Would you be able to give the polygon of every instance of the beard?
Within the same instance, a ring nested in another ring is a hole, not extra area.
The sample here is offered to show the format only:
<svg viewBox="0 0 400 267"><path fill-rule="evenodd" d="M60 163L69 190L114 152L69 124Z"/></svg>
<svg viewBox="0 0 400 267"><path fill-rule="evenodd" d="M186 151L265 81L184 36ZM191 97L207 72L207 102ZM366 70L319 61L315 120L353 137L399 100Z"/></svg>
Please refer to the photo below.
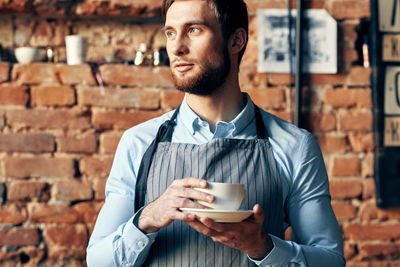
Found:
<svg viewBox="0 0 400 267"><path fill-rule="evenodd" d="M223 57L220 65L216 67L211 67L210 64L206 64L202 69L201 67L202 72L192 77L186 78L178 78L173 72L172 74L175 87L180 91L192 94L205 96L210 95L219 89L225 81L229 73L231 64L227 47L224 44L222 54Z"/></svg>

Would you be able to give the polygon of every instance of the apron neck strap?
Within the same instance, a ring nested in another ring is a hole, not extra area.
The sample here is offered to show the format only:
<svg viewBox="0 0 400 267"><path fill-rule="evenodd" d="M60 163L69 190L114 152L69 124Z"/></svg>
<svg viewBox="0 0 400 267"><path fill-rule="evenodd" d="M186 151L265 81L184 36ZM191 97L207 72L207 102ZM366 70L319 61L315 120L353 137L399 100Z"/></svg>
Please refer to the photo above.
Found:
<svg viewBox="0 0 400 267"><path fill-rule="evenodd" d="M265 128L261 114L260 108L258 106L254 105L255 116L256 122L257 135L258 139L266 139L267 137L266 129Z"/></svg>

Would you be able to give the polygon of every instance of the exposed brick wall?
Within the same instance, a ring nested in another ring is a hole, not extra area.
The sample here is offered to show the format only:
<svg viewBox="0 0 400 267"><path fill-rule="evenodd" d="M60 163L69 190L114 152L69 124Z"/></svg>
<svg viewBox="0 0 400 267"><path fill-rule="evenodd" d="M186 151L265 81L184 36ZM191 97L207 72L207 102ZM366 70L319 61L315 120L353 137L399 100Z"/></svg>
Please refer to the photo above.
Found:
<svg viewBox="0 0 400 267"><path fill-rule="evenodd" d="M89 65L69 66L64 64L38 63L27 65L0 63L0 266L16 266L23 262L28 266L35 266L39 263L50 266L83 266L86 246L98 212L104 200L104 187L118 140L125 129L159 115L176 107L184 95L174 90L168 67L137 67L125 65L102 65L99 69L106 86L103 93ZM361 19L369 19L369 0L309 0L304 3L309 8L325 8L337 20L339 29L339 72L335 74L305 75L303 126L312 132L321 146L331 182L332 205L342 228L348 266L400 266L400 209L382 210L376 207L373 161L372 106L369 75L371 71L355 64L359 57L355 45ZM5 16L0 18L0 40L6 48L24 45L44 47L51 46L60 52L60 60L65 60L64 35L78 33L88 37L88 61L98 61L105 55L119 55L132 59L139 43L144 42L153 47L160 47L164 40L158 30L162 24L157 22L137 24L111 18L120 14L131 15L141 9L144 17L159 14L159 1L135 1L134 8L128 12L126 8L128 1L119 0L98 6L94 1L81 1L70 9L71 14L109 14L109 19L72 20L62 17L48 20L43 17ZM250 39L240 72L240 85L261 107L287 120L292 120L294 107L293 77L287 74L257 73L257 26L255 13L258 8L284 8L284 1L272 0L248 0L250 15ZM55 4L50 11L37 1L25 6L25 1L0 1L0 11L35 12L39 14L64 14L62 3ZM296 1L290 1L294 8Z"/></svg>

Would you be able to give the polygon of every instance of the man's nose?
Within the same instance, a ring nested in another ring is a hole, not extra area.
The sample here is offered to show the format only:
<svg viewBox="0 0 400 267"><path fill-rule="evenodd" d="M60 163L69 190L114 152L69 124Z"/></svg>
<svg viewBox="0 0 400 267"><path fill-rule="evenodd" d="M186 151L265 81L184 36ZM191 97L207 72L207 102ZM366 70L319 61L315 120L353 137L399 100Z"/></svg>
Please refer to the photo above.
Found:
<svg viewBox="0 0 400 267"><path fill-rule="evenodd" d="M185 55L189 53L189 48L187 42L189 41L183 35L179 34L176 38L177 39L173 40L171 45L172 47L172 51L173 55L177 56L181 56Z"/></svg>

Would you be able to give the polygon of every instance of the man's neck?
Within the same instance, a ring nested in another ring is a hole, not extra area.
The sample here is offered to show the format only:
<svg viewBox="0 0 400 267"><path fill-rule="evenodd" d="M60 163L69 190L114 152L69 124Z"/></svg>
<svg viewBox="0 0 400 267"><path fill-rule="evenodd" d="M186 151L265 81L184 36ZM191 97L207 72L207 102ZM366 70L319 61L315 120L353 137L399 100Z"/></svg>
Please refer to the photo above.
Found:
<svg viewBox="0 0 400 267"><path fill-rule="evenodd" d="M186 101L189 106L201 119L206 121L209 123L211 131L214 133L217 122L222 121L229 122L233 120L241 111L245 105L245 101L243 101L243 96L241 92L238 84L232 84L230 85L226 83L224 86L215 91L213 94L207 96L203 96L186 93Z"/></svg>

